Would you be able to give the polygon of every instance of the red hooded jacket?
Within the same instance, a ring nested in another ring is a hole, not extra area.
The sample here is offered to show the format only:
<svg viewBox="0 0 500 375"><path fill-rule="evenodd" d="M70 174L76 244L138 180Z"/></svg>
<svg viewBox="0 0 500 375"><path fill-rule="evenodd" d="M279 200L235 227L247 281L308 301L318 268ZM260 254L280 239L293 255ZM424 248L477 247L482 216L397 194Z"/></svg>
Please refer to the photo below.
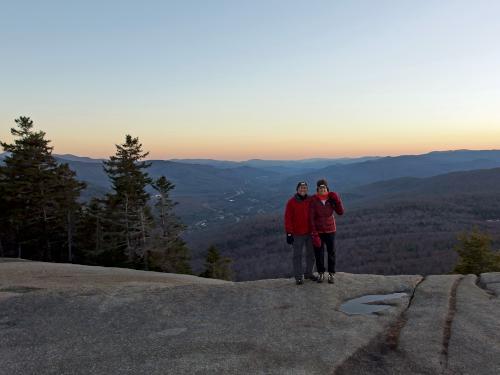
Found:
<svg viewBox="0 0 500 375"><path fill-rule="evenodd" d="M302 200L297 194L288 200L286 207L285 214L285 228L286 232L295 235L305 235L311 233L310 227L309 212L309 206L311 199L310 197L306 197Z"/></svg>
<svg viewBox="0 0 500 375"><path fill-rule="evenodd" d="M341 200L337 193L330 192L324 205L323 203L318 195L312 197L309 205L310 207L310 212L309 216L310 220L310 225L312 233L331 233L336 232L336 225L334 216L334 212L341 216L344 212L344 208Z"/></svg>

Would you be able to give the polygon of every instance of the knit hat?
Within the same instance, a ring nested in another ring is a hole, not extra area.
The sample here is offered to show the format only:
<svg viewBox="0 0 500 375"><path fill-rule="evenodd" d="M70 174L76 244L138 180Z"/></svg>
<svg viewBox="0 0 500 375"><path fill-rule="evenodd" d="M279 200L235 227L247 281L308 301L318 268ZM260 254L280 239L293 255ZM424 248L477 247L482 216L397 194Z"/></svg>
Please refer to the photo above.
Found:
<svg viewBox="0 0 500 375"><path fill-rule="evenodd" d="M308 187L306 186L308 186L306 182L302 181L300 183L299 181L296 187L296 191L298 191L299 187L304 186Z"/></svg>
<svg viewBox="0 0 500 375"><path fill-rule="evenodd" d="M326 179L321 179L317 181L316 186L317 184L317 189L319 189L319 187L324 186L328 189L326 190L329 191L328 185L328 181L327 183Z"/></svg>

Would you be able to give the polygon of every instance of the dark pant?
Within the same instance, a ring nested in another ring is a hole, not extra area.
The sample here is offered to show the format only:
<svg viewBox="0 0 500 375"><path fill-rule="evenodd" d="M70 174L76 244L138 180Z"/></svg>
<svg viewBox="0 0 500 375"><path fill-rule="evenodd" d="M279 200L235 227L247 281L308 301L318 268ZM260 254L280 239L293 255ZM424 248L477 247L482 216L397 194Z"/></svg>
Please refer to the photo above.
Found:
<svg viewBox="0 0 500 375"><path fill-rule="evenodd" d="M324 249L326 245L328 260L328 272L335 273L335 265L336 261L335 252L335 233L319 233L321 241L321 247L314 247L314 251L316 260L316 267L318 272L321 273L325 272L324 257Z"/></svg>
<svg viewBox="0 0 500 375"><path fill-rule="evenodd" d="M305 272L305 276L310 276L313 274L314 260L315 257L312 246L312 240L310 235L294 235L293 252L293 259L294 275L296 279L301 279L303 276L303 266L302 261L303 257L303 253L305 250L306 265Z"/></svg>

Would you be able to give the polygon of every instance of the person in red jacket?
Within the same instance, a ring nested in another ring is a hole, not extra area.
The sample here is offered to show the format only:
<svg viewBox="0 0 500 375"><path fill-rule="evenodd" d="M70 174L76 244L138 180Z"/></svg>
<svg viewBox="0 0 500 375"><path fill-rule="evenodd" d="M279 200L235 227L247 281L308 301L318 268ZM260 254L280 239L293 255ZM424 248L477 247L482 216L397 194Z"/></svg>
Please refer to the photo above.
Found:
<svg viewBox="0 0 500 375"><path fill-rule="evenodd" d="M288 200L285 212L285 221L286 239L288 244L293 246L293 266L294 274L297 285L303 284L304 277L315 281L318 279L313 275L314 259L314 251L312 246L312 242L309 215L309 208L310 198L308 195L308 186L306 182L298 182L296 189L296 194ZM305 248L306 267L304 276L303 272L302 255Z"/></svg>
<svg viewBox="0 0 500 375"><path fill-rule="evenodd" d="M314 251L316 259L316 266L318 273L318 278L317 280L320 284L324 279L325 266L324 263L324 247L326 246L328 258L328 282L333 284L334 280L336 258L335 255L335 238L336 228L334 212L339 215L343 215L344 209L341 199L337 193L329 191L327 180L322 179L317 182L317 194L313 196L310 202L310 222Z"/></svg>

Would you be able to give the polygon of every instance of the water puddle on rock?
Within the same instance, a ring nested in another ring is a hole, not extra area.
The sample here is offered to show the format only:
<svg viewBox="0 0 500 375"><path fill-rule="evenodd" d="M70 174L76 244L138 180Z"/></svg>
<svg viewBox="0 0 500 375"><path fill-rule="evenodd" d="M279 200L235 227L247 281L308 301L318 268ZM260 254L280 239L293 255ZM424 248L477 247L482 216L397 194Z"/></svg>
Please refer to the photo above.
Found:
<svg viewBox="0 0 500 375"><path fill-rule="evenodd" d="M406 297L409 295L406 293L391 293L393 294L377 295L367 295L350 300L344 303L340 307L340 311L341 311L349 315L365 315L374 314L388 309L393 306L384 303L396 299Z"/></svg>

